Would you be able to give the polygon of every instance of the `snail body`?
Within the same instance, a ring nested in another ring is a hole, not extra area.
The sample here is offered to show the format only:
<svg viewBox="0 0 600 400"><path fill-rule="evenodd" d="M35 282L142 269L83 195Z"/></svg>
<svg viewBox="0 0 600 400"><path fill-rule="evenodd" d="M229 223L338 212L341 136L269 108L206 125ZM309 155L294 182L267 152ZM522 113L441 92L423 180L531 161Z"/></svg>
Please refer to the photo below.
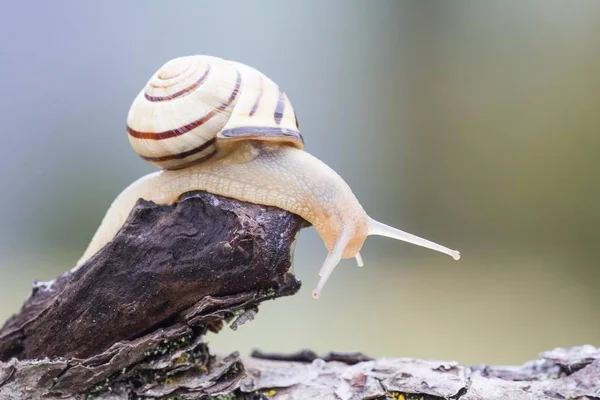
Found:
<svg viewBox="0 0 600 400"><path fill-rule="evenodd" d="M315 227L329 252L320 272L321 278L312 296L318 298L331 273L342 258L356 257L358 264L363 265L359 251L368 235L382 235L406 241L448 254L457 259L461 256L458 252L375 221L368 216L345 181L334 171L321 161L304 151L304 144L293 108L285 93L272 81L257 70L242 64L206 56L192 56L173 59L155 73L133 102L128 115L127 131L133 148L143 159L163 169L139 179L124 190L113 202L78 265L86 261L112 239L123 225L134 205L140 198L160 204L174 203L186 191L200 190L253 203L275 206L301 216Z"/></svg>

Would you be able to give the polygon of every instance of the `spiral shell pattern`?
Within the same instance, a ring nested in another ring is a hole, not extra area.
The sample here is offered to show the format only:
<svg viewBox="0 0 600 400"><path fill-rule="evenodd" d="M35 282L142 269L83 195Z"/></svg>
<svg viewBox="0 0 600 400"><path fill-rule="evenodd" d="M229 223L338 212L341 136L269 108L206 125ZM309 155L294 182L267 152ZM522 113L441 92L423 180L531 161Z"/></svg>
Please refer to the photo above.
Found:
<svg viewBox="0 0 600 400"><path fill-rule="evenodd" d="M127 132L132 147L143 159L154 165L167 169L176 169L211 158L218 153L221 144L226 142L233 143L240 140L260 140L279 141L303 149L303 143L294 111L285 93L272 81L257 70L242 64L208 56L189 56L173 59L162 66L151 78L132 104L127 119Z"/></svg>

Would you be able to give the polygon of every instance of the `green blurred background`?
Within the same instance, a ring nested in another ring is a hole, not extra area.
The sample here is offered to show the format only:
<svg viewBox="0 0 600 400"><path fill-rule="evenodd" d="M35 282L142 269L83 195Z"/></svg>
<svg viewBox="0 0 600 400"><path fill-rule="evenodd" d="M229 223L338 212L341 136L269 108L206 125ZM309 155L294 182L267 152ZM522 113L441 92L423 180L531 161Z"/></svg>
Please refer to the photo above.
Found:
<svg viewBox="0 0 600 400"><path fill-rule="evenodd" d="M456 360L466 363L514 364L536 357L541 350L588 343L600 346L600 269L598 263L600 136L600 2L539 0L489 1L253 1L37 2L28 0L3 4L0 20L2 155L0 162L0 321L16 311L29 292L32 279L50 279L74 266L113 198L129 183L153 169L138 158L128 144L124 126L129 104L153 72L170 58L191 54L209 54L239 61L258 68L282 86L294 104L309 151L342 174L372 217L462 251L461 261L414 246L382 238L369 238L362 251L366 266L361 270L349 259L336 270L320 301L310 298L326 251L314 229L303 231L296 249L296 274L305 282L300 294L263 305L255 321L234 332L227 329L208 338L216 351L249 350L254 347L267 351L293 351L298 349L362 351L374 356L405 356Z"/></svg>

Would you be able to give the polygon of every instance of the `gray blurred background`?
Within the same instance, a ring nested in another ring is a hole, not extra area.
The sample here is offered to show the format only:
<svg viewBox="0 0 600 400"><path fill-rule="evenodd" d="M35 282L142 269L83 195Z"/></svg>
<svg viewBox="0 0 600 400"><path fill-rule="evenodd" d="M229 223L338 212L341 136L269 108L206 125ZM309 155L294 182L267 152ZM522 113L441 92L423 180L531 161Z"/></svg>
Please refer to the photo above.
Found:
<svg viewBox="0 0 600 400"><path fill-rule="evenodd" d="M374 356L405 356L456 360L466 363L520 363L556 346L600 343L600 275L598 245L600 222L598 173L600 166L600 1L345 1L156 1L36 2L4 2L0 14L0 111L2 147L0 166L0 321L17 311L35 279L50 279L74 266L113 198L132 181L153 170L130 149L125 132L125 117L132 100L154 71L170 58L192 54L210 54L246 63L262 71L282 86L294 104L309 151L343 175L372 217L462 251L461 262L425 249L377 237L368 239L362 252L367 266L358 270L353 259L341 262L319 302L310 298L326 251L314 229L303 231L296 249L296 273L305 283L299 295L264 304L255 321L234 332L227 329L208 338L216 351L293 351L298 349L362 351Z"/></svg>

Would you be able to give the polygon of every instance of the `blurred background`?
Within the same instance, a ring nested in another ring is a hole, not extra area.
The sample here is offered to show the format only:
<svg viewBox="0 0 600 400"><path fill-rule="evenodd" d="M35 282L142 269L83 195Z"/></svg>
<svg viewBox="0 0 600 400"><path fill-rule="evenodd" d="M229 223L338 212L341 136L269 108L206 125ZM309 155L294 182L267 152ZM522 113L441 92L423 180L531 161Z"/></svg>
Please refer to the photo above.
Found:
<svg viewBox="0 0 600 400"><path fill-rule="evenodd" d="M154 170L135 155L126 138L125 119L131 102L153 72L172 57L203 53L243 62L262 71L283 87L294 104L309 152L327 163L345 178L372 217L463 252L459 262L436 252L382 238L369 238L362 250L366 268L358 269L353 259L341 262L319 302L310 298L326 251L314 229L303 230L296 248L295 271L304 284L300 294L264 304L255 320L234 332L228 329L208 338L215 351L294 351L298 349L360 351L376 356L452 359L469 364L516 364L536 357L539 352L559 346L600 344L600 269L598 251L600 220L600 2L594 0L434 1L331 1L276 2L194 1L96 2L24 0L4 3L0 15L1 136L0 185L0 322L18 310L34 279L49 280L75 265L113 198L130 182Z"/></svg>

